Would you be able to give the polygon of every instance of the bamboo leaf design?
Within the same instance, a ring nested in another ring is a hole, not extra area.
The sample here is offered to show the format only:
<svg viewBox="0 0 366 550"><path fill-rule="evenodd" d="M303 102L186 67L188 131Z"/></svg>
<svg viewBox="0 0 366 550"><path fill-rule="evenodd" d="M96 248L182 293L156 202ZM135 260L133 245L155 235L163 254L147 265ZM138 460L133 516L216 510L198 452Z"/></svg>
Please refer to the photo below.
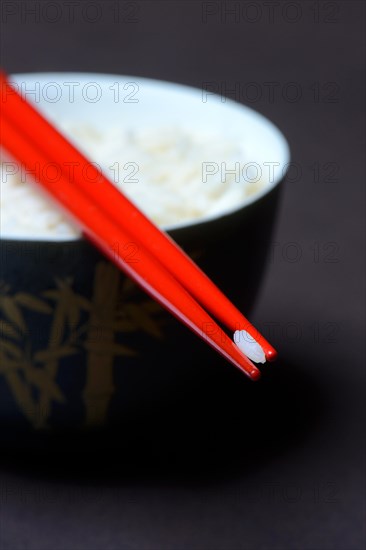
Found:
<svg viewBox="0 0 366 550"><path fill-rule="evenodd" d="M75 301L81 309L88 311L91 311L92 307L92 305L90 301L88 300L83 296L79 294L75 294Z"/></svg>
<svg viewBox="0 0 366 550"><path fill-rule="evenodd" d="M77 325L79 321L80 317L80 312L78 304L70 296L69 298L67 316L68 321L70 329L71 328L75 328Z"/></svg>
<svg viewBox="0 0 366 550"><path fill-rule="evenodd" d="M51 289L43 292L42 291L42 296L49 299L56 300L56 302L59 298L59 291L55 289Z"/></svg>
<svg viewBox="0 0 366 550"><path fill-rule="evenodd" d="M42 357L42 350L40 359L36 352L34 359L44 363L44 369L50 379L55 381L59 366L59 360L56 353L56 358L52 357L52 352L61 348L64 334L66 313L65 310L66 306L64 298L65 298L63 288L61 291L58 283L58 289L54 291L56 303L49 336L49 342L47 350L43 350L43 353L46 352L46 357ZM39 400L39 404L42 411L42 418L43 424L46 422L51 412L51 405L52 401L51 397L47 391L42 391ZM51 354L50 359L47 359L47 353Z"/></svg>
<svg viewBox="0 0 366 550"><path fill-rule="evenodd" d="M0 336L4 336L18 340L20 339L20 336L13 326L9 323L2 319L0 321Z"/></svg>
<svg viewBox="0 0 366 550"><path fill-rule="evenodd" d="M67 336L67 324L74 329L79 323L81 310L91 310L91 303L85 298L76 294L71 287L72 280L58 280L56 289L50 289L41 294L41 299L25 292L18 292L10 297L7 293L10 288L1 287L0 306L5 319L0 320L0 355L0 368L5 376L16 400L23 413L34 426L38 428L47 426L47 420L51 411L51 405L53 401L63 403L65 399L55 380L61 359L78 353L78 349L71 344L71 333ZM31 344L23 315L22 309L32 311L38 314L54 314L50 328L48 348L32 353ZM33 387L39 391L39 399L35 401L33 393ZM29 345L27 360L23 353L24 345ZM56 306L51 307L45 300L51 300L56 302ZM22 346L18 348L15 341L22 339ZM37 413L42 410L41 416ZM38 362L41 366L35 366Z"/></svg>
<svg viewBox="0 0 366 550"><path fill-rule="evenodd" d="M151 299L142 300L136 284L128 278L121 279L119 271L110 263L100 262L96 267L94 275L93 295L91 301L72 288L72 279L56 280L56 288L50 288L37 297L25 292L18 292L10 297L8 286L1 285L0 305L4 318L0 320L0 369L7 381L20 408L31 423L38 428L46 428L53 401L65 403L65 397L55 381L61 360L79 353L81 344L87 353L87 375L83 393L85 409L85 423L91 425L102 424L107 417L109 404L114 393L114 369L116 356L135 357L139 352L115 340L118 334L142 331L156 338L162 338L161 319L156 320L154 316L162 312L161 306ZM52 315L47 349L33 351L25 320L26 310L45 315ZM86 319L80 324L83 312L87 312ZM39 396L33 392L35 388L39 391Z"/></svg>
<svg viewBox="0 0 366 550"><path fill-rule="evenodd" d="M3 353L4 351L10 355L12 357L17 359L21 359L22 357L22 353L21 351L14 343L4 339L0 339L0 349L1 349Z"/></svg>
<svg viewBox="0 0 366 550"><path fill-rule="evenodd" d="M157 338L162 338L162 334L159 326L148 314L143 308L135 304L131 303L129 304L125 304L124 307L126 314L131 317L138 327L148 333Z"/></svg>
<svg viewBox="0 0 366 550"><path fill-rule="evenodd" d="M0 347L0 372L2 373L6 373L8 369L14 370L18 368L19 366L19 360L15 360L4 353Z"/></svg>
<svg viewBox="0 0 366 550"><path fill-rule="evenodd" d="M34 354L34 361L41 362L45 363L49 361L55 361L64 357L70 356L77 353L77 349L70 346L61 346L57 348L53 348L51 347L45 350L39 351Z"/></svg>
<svg viewBox="0 0 366 550"><path fill-rule="evenodd" d="M77 298L77 296L71 288L67 285L62 285L63 299L66 305L65 312L67 321L70 328L75 328L79 322L80 316L80 307Z"/></svg>
<svg viewBox="0 0 366 550"><path fill-rule="evenodd" d="M24 370L27 380L41 391L45 393L49 396L50 400L54 400L61 403L65 401L63 394L55 383L44 369L35 368L31 365L27 365L27 368Z"/></svg>
<svg viewBox="0 0 366 550"><path fill-rule="evenodd" d="M73 299L75 303L76 304L82 309L88 311L92 310L92 305L90 301L82 295L74 293L73 295ZM51 289L43 292L42 294L45 298L53 300L58 301L60 297L60 290Z"/></svg>
<svg viewBox="0 0 366 550"><path fill-rule="evenodd" d="M32 295L22 292L18 292L20 293L15 294L14 299L17 304L36 312L48 314L52 313L52 308L46 303Z"/></svg>
<svg viewBox="0 0 366 550"><path fill-rule="evenodd" d="M22 313L19 307L11 297L2 295L4 296L0 296L0 307L3 311L6 318L19 328L22 332L26 332L26 328Z"/></svg>

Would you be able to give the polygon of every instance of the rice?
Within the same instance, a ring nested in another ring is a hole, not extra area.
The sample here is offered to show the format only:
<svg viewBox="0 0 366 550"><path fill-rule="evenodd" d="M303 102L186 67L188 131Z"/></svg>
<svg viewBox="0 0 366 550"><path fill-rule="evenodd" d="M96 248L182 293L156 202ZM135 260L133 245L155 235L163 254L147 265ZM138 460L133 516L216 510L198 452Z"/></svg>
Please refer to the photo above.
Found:
<svg viewBox="0 0 366 550"><path fill-rule="evenodd" d="M250 195L257 192L264 184L262 179L244 178L241 170L245 156L242 146L233 139L223 138L218 134L196 130L173 127L124 129L118 126L100 130L90 124L78 124L63 121L61 129L89 159L96 163L109 179L158 225L167 226L182 222L194 221L204 217L218 214L241 203ZM0 230L2 236L23 238L28 235L47 237L67 238L79 235L79 230L32 182L32 177L18 166L4 158L1 167L1 191L0 196L1 218Z"/></svg>
<svg viewBox="0 0 366 550"><path fill-rule="evenodd" d="M257 363L266 363L266 357L263 349L260 345L247 331L243 330L236 330L233 337L234 342L238 347L248 358Z"/></svg>

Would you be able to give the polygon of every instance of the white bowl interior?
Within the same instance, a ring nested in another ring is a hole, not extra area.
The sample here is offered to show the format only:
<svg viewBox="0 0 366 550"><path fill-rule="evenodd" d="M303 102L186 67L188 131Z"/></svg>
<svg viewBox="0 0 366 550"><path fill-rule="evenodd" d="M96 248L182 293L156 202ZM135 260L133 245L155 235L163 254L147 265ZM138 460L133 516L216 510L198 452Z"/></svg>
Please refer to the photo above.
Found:
<svg viewBox="0 0 366 550"><path fill-rule="evenodd" d="M131 76L125 76L84 73L30 73L13 75L9 79L18 85L19 90L31 101L57 126L64 119L82 124L90 123L98 128L102 128L109 124L114 125L119 121L126 127L158 127L175 125L187 128L197 128L219 132L224 137L234 138L243 148L243 158L245 163L254 162L261 165L265 178L268 174L267 184L257 192L246 198L239 204L216 215L189 222L178 223L163 229L171 229L182 227L221 217L254 202L267 193L282 179L290 159L288 144L280 131L268 119L251 109L228 99L223 101L221 97L213 94L207 95L200 90L177 84ZM46 240L61 240L55 236Z"/></svg>

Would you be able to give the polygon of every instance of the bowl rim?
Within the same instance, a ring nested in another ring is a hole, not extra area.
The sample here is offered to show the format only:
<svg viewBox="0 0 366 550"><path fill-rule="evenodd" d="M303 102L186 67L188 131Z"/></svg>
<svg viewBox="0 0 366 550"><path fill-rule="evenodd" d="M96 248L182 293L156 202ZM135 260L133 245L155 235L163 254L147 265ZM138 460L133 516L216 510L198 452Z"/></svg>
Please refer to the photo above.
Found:
<svg viewBox="0 0 366 550"><path fill-rule="evenodd" d="M291 157L289 144L284 135L271 120L254 109L231 99L225 97L225 106L245 113L267 127L272 133L282 151L285 161L283 171L250 196L244 198L241 202L218 213L203 216L199 218L159 226L163 231L172 232L210 223L229 217L236 214L257 202L267 195L283 181L289 166ZM112 78L122 80L134 80L158 87L162 86L167 89L194 94L203 93L201 88L166 80L142 77L137 75L74 71L36 71L38 72L14 73L9 75L9 81L16 80L42 78L64 79L70 76L77 77L81 79L108 80ZM85 239L82 234L66 236L58 235L32 235L16 236L0 234L0 241L15 241L53 243L71 243ZM217 94L211 94L217 100L222 98Z"/></svg>

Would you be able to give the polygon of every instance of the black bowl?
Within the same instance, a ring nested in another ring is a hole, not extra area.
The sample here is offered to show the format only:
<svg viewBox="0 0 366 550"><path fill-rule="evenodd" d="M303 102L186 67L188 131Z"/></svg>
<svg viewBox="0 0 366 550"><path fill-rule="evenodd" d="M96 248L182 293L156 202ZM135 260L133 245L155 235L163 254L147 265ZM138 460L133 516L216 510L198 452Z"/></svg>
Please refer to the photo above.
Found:
<svg viewBox="0 0 366 550"><path fill-rule="evenodd" d="M152 300L83 238L66 241L28 240L4 238L0 240L1 267L0 282L0 416L3 427L13 430L70 430L110 425L141 409L156 409L166 399L184 391L189 399L189 391L204 376L221 376L232 367ZM174 227L168 232L238 307L247 316L252 309L260 284L270 241L283 171L281 176L237 209L217 217ZM260 128L269 129L268 135L263 131L263 141L267 143L259 158L264 162L268 150L281 150L279 162L284 169L288 158L288 151L282 135L267 121L252 111L228 101L229 105L213 108L235 116L241 110L260 122L252 132L253 140L261 144ZM170 84L160 83L167 95L163 102L166 109L170 94L188 95L190 110L194 106L192 98L197 98L198 91ZM18 75L18 84L24 81L70 81L70 75ZM80 80L90 81L90 75L73 75ZM101 76L94 75L107 89L109 81L104 82ZM140 90L146 81L139 78ZM107 106L103 102L97 108L103 110ZM268 161L277 160L276 153ZM208 107L201 101L201 109Z"/></svg>

